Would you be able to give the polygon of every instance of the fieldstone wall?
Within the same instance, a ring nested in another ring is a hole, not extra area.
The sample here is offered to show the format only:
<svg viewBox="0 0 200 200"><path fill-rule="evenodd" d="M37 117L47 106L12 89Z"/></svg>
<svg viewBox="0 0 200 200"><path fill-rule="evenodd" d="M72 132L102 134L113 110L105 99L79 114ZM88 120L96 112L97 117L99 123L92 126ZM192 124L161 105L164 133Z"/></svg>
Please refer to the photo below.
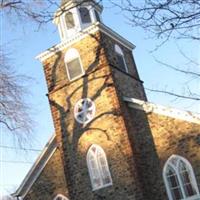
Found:
<svg viewBox="0 0 200 200"><path fill-rule="evenodd" d="M123 200L129 199L134 200L143 200L143 196L141 190L137 171L133 157L131 145L128 136L116 90L116 84L113 78L112 71L106 56L107 48L104 46L105 42L105 37L99 31L94 35L90 35L65 49L45 61L44 68L48 86L49 94L48 94L57 137L57 141L61 150L62 160L63 158L67 187L69 190L69 196L70 200L95 200L103 199L108 200L112 199ZM103 148L106 154L112 178L113 185L96 191L92 191L89 175L86 163L86 157L88 149L93 144L98 144ZM70 48L76 48L80 54L80 57L86 74L82 77L70 82L67 76L64 61L65 52ZM76 122L74 118L74 106L79 99L88 97L95 102L96 110L96 115L94 119L86 125L82 125Z"/></svg>
<svg viewBox="0 0 200 200"><path fill-rule="evenodd" d="M140 174L140 180L142 184L145 200L168 200L162 174L164 165L168 158L172 156L173 154L181 156L185 158L190 162L193 167L196 177L198 185L200 184L200 124L197 124L161 115L153 113L154 112L147 113L143 111L135 109L129 107L128 112L125 116L128 121L129 125L129 134L130 140L135 153L133 156L136 160L136 164L138 171Z"/></svg>
<svg viewBox="0 0 200 200"><path fill-rule="evenodd" d="M121 95L132 98L134 98L142 100L147 100L143 85L143 81L140 79L134 59L132 54L133 52L129 49L122 45L120 43L109 37L105 34L102 34L103 40L103 45L105 46L106 56L110 67L112 71L112 75L117 91L121 93ZM116 43L122 50L124 54L125 61L128 69L128 73L125 72L121 70L117 59L116 54L114 47Z"/></svg>
<svg viewBox="0 0 200 200"><path fill-rule="evenodd" d="M57 193L61 193L65 195L71 200L109 200L113 199L120 200L168 200L162 176L163 165L172 154L177 154L186 158L192 164L199 185L200 181L200 150L199 146L200 130L200 125L152 113L147 113L143 111L131 108L123 100L124 96L143 100L147 100L142 83L138 75L136 67L130 50L118 43L119 46L123 49L129 72L128 74L119 69L114 50L114 46L117 42L101 32L97 32L88 36L58 52L46 60L43 64L48 87L48 96L53 118L60 155L53 156L43 171L43 172L31 189L25 200L31 199L52 199ZM102 147L106 154L112 178L113 185L93 192L91 185L86 160L87 151L93 143ZM64 55L69 48L75 48L78 50L85 73L83 76L73 81L69 81L67 75L64 60ZM79 124L74 118L74 107L77 101L83 98L89 98L94 101L96 108L96 114L94 119L86 125ZM58 166L54 164L59 156ZM53 177L58 173L57 178ZM62 175L63 180L60 179Z"/></svg>
<svg viewBox="0 0 200 200"><path fill-rule="evenodd" d="M38 178L34 183L29 191L26 195L24 199L25 200L53 200L57 194L61 194L67 197L68 197L68 191L66 185L64 171L60 153L59 149L57 149L52 156L46 165L42 172Z"/></svg>

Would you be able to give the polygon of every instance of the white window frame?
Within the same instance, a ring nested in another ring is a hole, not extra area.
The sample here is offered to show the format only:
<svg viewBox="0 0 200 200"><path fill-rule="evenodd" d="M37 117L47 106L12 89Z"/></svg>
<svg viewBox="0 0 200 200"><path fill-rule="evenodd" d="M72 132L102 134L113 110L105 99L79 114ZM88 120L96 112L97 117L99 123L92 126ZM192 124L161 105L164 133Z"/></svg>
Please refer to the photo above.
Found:
<svg viewBox="0 0 200 200"><path fill-rule="evenodd" d="M64 14L64 19L65 25L67 30L75 29L76 25L75 19L73 11L69 11ZM66 16L68 13L71 13L73 20L74 26L70 28L67 27Z"/></svg>
<svg viewBox="0 0 200 200"><path fill-rule="evenodd" d="M85 27L91 24L93 21L91 13L91 9L88 7L83 5L83 6L78 7L78 12L80 20L82 26ZM87 9L90 19L90 22L85 23L82 21L80 9L83 8Z"/></svg>
<svg viewBox="0 0 200 200"><path fill-rule="evenodd" d="M124 55L123 51L122 50L119 45L115 44L114 48L116 53L122 57L125 67L125 70L128 74L128 69ZM119 67L120 69L120 66Z"/></svg>
<svg viewBox="0 0 200 200"><path fill-rule="evenodd" d="M80 55L76 49L74 48L70 48L65 54L65 66L67 71L68 79L71 81L75 80L79 78L85 74L85 73L81 60ZM76 59L77 59L78 59L80 64L81 70L82 73L79 75L73 78L70 78L69 70L67 64L68 63Z"/></svg>
<svg viewBox="0 0 200 200"><path fill-rule="evenodd" d="M180 188L183 195L183 199L181 200L196 200L200 199L200 195L198 187L195 176L193 169L191 165L188 160L180 156L176 155L172 155L167 161L163 169L163 177L164 181L168 196L169 200L173 200L172 194L170 188L169 183L167 179L167 170L169 165L175 172L178 179L179 185L180 183ZM185 164L188 169L190 173L189 174L191 179L191 183L195 190L197 194L189 197L186 197L185 192L183 187L183 183L181 179L178 167L180 162L181 161ZM176 167L170 162L174 159L177 159L178 165L177 163L177 167Z"/></svg>
<svg viewBox="0 0 200 200"><path fill-rule="evenodd" d="M56 200L59 198L62 198L62 200L70 200L68 198L61 194L59 194L53 199Z"/></svg>
<svg viewBox="0 0 200 200"><path fill-rule="evenodd" d="M104 151L99 145L93 144L89 149L87 153L87 164L89 172L91 184L92 184L92 189L93 191L103 188L110 186L114 183L112 183L112 178L110 173L109 166L108 164L106 155ZM92 149L92 148L96 148L96 152L99 151L101 152L106 162L106 167L109 177L110 182L106 184L103 184L103 177L104 175L102 174L101 167L99 165L97 154L96 155L94 153ZM89 157L91 153L94 154L93 156L94 156L95 161L98 165L98 169L97 169L99 174L101 185L99 187L95 187L93 182L92 171L90 163L90 161Z"/></svg>
<svg viewBox="0 0 200 200"><path fill-rule="evenodd" d="M85 125L86 124L93 120L94 116L95 118L96 107L95 109L95 104L92 100L88 98L83 98L85 99L81 99L75 104L74 109L74 116L77 122L78 122ZM80 113L78 113L78 108L81 108L78 106L82 104L82 102L85 102L83 105L83 108L81 112L82 113L86 115L88 114L88 111L91 111L91 115L88 119L88 120L83 121L78 118L78 117ZM91 104L91 107L89 108L86 107L86 102L88 102Z"/></svg>

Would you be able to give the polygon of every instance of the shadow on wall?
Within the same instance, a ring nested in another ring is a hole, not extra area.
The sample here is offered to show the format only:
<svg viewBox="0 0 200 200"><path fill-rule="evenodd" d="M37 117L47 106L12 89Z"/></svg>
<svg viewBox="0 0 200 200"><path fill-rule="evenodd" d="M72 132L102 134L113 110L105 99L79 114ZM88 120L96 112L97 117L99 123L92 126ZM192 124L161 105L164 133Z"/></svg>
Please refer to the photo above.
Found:
<svg viewBox="0 0 200 200"><path fill-rule="evenodd" d="M167 200L167 197L163 179L162 176L162 169L160 163L159 153L156 149L152 132L148 119L147 113L141 110L134 109L127 106L125 111L128 119L130 119L125 122L127 122L127 126L129 130L129 137L132 144L133 154L136 164L137 172L139 175L140 182L143 189L145 200Z"/></svg>
<svg viewBox="0 0 200 200"><path fill-rule="evenodd" d="M77 191L77 172L75 168L77 165L77 161L79 158L78 146L79 140L84 133L90 131L97 131L106 137L108 141L112 140L107 130L102 128L91 126L93 124L103 117L117 117L122 115L121 111L117 109L108 110L97 115L94 119L84 126L72 119L73 112L74 98L79 92L81 98L89 97L95 102L102 94L106 90L116 89L111 76L111 70L107 69L103 70L109 65L106 62L104 44L102 44L102 35L96 35L90 34L88 35L99 44L95 50L95 60L86 68L84 76L74 81L65 84L63 88L66 86L75 85L75 87L65 91L67 99L66 100L66 107L61 105L49 95L49 99L52 110L54 109L59 113L59 117L54 120L54 124L58 123L56 132L60 132L58 140L63 142L59 147L62 153L62 157L64 162L64 167L67 183L67 187L69 190L69 198L72 199L80 191ZM121 102L122 113L124 113L126 121L125 121L127 129L129 133L129 138L131 145L137 171L132 171L138 178L144 193L145 200L166 200L167 198L162 175L162 159L160 162L160 152L157 152L157 147L155 147L155 143L149 123L147 114L143 111L131 109L127 107ZM59 63L63 56L61 52L57 52L56 56L51 72L49 84L49 91L50 93L57 89L59 76L57 72L59 67L62 67ZM188 151L191 147L191 141L195 142L199 145L199 135L193 136L185 136L181 138L177 138L176 147L174 153L181 152L184 145L184 151ZM107 198L100 193L93 193L93 199L105 199ZM86 159L83 166L85 175L87 175L88 187L90 187L89 176L87 172ZM101 80L93 92L91 96L91 85L95 84L97 80ZM116 147L119 148L123 153L123 145ZM69 123L72 128L69 133ZM79 180L83 178L81 173L80 175ZM87 155L81 155L85 158ZM116 192L117 189L112 191L112 192ZM174 144L170 144L170 148ZM198 161L196 166L199 166ZM200 177L200 171L199 173L198 177ZM124 155L125 158L128 155Z"/></svg>
<svg viewBox="0 0 200 200"><path fill-rule="evenodd" d="M79 191L76 190L77 187L75 179L77 171L73 169L75 165L76 167L78 156L78 143L81 136L87 131L96 131L100 132L105 135L108 140L111 140L106 130L99 128L91 127L91 123L92 124L99 119L105 116L119 116L119 110L111 110L107 112L101 113L94 118L87 124L83 126L75 121L70 119L70 112L72 112L73 106L73 98L76 93L81 93L81 98L85 98L89 96L88 93L89 84L94 84L93 82L100 79L102 84L97 86L95 91L93 95L89 98L94 101L101 96L102 92L106 89L114 87L111 78L109 70L108 70L103 73L98 74L98 72L107 66L105 62L106 61L102 62L104 53L104 48L101 44L102 39L100 33L99 37L96 35L90 34L89 36L93 38L98 44L96 51L96 57L93 63L91 63L85 71L85 75L78 80L78 81L82 80L82 84L77 86L73 91L67 91L67 100L67 109L59 104L49 96L50 105L55 108L59 113L59 127L61 127L61 140L63 144L61 146L61 151L64 152L63 158L64 160L65 173L67 182L67 186L69 190L69 198L73 199L75 194ZM56 81L57 77L56 72L58 65L58 61L62 58L61 52L57 52L57 57L54 63L51 76L52 78L49 88L50 92L56 87ZM73 135L71 139L70 134L68 128L69 123L73 123L72 131ZM100 194L94 194L96 199L103 199ZM70 82L70 84L74 84L77 80ZM85 164L85 168L87 168L86 163Z"/></svg>
<svg viewBox="0 0 200 200"><path fill-rule="evenodd" d="M129 108L130 118L133 119L128 121L133 124L133 128L130 132L131 134L129 137L133 144L133 150L135 153L137 160L137 166L143 186L146 195L144 196L148 199L161 199L163 200L168 199L166 193L166 189L164 184L163 175L163 168L168 158L175 154L179 155L185 158L190 162L193 167L196 178L199 187L200 179L200 147L199 149L200 141L200 125L184 121L178 120L174 118L167 117L157 114L150 113L146 113L143 111Z"/></svg>

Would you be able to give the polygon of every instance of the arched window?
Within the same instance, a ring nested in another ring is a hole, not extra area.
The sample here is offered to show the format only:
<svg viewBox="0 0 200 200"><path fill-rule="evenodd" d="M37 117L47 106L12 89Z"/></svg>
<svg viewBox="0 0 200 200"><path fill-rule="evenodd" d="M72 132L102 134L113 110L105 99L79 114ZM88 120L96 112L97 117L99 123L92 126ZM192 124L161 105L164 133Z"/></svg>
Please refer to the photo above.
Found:
<svg viewBox="0 0 200 200"><path fill-rule="evenodd" d="M82 23L84 24L91 23L91 19L89 11L86 7L82 7L80 8L79 9L80 15Z"/></svg>
<svg viewBox="0 0 200 200"><path fill-rule="evenodd" d="M87 156L87 164L89 172L93 190L96 190L107 186L112 185L112 181L105 153L101 147L97 145L92 145L88 151Z"/></svg>
<svg viewBox="0 0 200 200"><path fill-rule="evenodd" d="M70 49L66 52L65 57L65 62L67 70L67 75L68 73L69 80L73 80L83 75L84 73L84 72L81 62L79 54L77 50L72 48L73 49Z"/></svg>
<svg viewBox="0 0 200 200"><path fill-rule="evenodd" d="M65 15L65 20L67 28L68 29L74 28L75 24L72 12L67 12Z"/></svg>
<svg viewBox="0 0 200 200"><path fill-rule="evenodd" d="M53 199L56 200L68 200L68 198L60 194L59 194Z"/></svg>
<svg viewBox="0 0 200 200"><path fill-rule="evenodd" d="M121 48L117 45L115 45L115 51L117 56L118 66L119 68L126 72L128 72L128 68L127 68L123 52Z"/></svg>
<svg viewBox="0 0 200 200"><path fill-rule="evenodd" d="M198 188L194 174L191 164L184 158L176 155L172 155L165 164L163 172L163 176L167 191L168 196L170 200L195 200L200 198Z"/></svg>

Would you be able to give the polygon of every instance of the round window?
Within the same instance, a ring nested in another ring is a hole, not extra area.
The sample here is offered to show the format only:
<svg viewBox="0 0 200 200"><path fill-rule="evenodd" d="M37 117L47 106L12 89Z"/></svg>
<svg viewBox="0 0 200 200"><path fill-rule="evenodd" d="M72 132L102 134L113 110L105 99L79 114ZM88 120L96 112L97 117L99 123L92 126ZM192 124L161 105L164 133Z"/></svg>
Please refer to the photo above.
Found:
<svg viewBox="0 0 200 200"><path fill-rule="evenodd" d="M88 98L84 98L86 99L82 99L77 102L75 106L74 111L75 118L79 123L84 124L88 123L90 121L94 118L95 114L95 106L94 102L90 99Z"/></svg>

